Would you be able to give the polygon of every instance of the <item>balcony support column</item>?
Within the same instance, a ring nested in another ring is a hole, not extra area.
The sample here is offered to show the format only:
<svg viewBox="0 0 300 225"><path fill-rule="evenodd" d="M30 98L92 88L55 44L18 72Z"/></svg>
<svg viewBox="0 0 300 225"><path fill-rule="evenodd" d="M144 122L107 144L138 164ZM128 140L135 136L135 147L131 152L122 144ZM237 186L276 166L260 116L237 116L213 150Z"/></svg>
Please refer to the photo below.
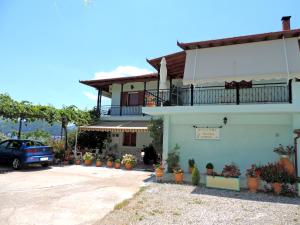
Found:
<svg viewBox="0 0 300 225"><path fill-rule="evenodd" d="M193 106L194 100L194 86L192 83L190 87L191 92L190 96L191 94L190 105Z"/></svg>
<svg viewBox="0 0 300 225"><path fill-rule="evenodd" d="M289 99L289 103L292 103L292 79L290 79L288 83L288 89Z"/></svg>
<svg viewBox="0 0 300 225"><path fill-rule="evenodd" d="M169 90L169 98L170 106L172 106L172 79L170 76L169 85L170 83Z"/></svg>
<svg viewBox="0 0 300 225"><path fill-rule="evenodd" d="M236 104L239 105L240 103L240 88L238 83L236 83Z"/></svg>
<svg viewBox="0 0 300 225"><path fill-rule="evenodd" d="M102 88L100 88L98 89L97 102L96 111L98 119L101 115L101 106L102 92Z"/></svg>
<svg viewBox="0 0 300 225"><path fill-rule="evenodd" d="M145 80L144 85L143 98L143 106L147 105L146 104L146 100L145 99L146 95L147 83Z"/></svg>
<svg viewBox="0 0 300 225"><path fill-rule="evenodd" d="M121 83L121 87L120 98L120 116L122 116L122 106L123 100L122 102L123 98L123 85L125 84Z"/></svg>

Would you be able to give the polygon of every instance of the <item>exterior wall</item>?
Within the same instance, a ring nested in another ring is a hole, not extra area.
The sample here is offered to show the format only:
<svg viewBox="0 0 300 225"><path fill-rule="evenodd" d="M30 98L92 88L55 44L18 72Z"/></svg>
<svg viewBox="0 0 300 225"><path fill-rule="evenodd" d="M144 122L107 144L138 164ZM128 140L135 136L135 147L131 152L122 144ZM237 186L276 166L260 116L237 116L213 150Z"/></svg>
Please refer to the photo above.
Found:
<svg viewBox="0 0 300 225"><path fill-rule="evenodd" d="M127 154L134 154L138 159L140 156L141 151L143 148L143 146L145 146L149 145L152 141L152 140L149 133L145 132L146 133L137 133L136 142L136 146L132 147L133 146L123 146L123 133L117 133L113 132L112 135L112 139L111 146L116 145L117 145L117 148L116 149L119 154L120 158L123 154L129 153Z"/></svg>
<svg viewBox="0 0 300 225"><path fill-rule="evenodd" d="M273 152L273 148L280 144L289 145L293 145L293 137L292 114L248 114L210 114L186 115L174 115L170 116L170 132L168 135L169 151L178 143L180 147L180 165L187 172L189 158L194 158L201 172L205 172L206 163L211 162L213 163L217 172L221 172L224 165L233 162L238 165L242 172L243 177L246 169L253 163L261 164L278 160L278 155ZM220 140L199 140L195 139L195 129L193 125L204 127L222 126L224 116L228 117L228 123L220 129Z"/></svg>

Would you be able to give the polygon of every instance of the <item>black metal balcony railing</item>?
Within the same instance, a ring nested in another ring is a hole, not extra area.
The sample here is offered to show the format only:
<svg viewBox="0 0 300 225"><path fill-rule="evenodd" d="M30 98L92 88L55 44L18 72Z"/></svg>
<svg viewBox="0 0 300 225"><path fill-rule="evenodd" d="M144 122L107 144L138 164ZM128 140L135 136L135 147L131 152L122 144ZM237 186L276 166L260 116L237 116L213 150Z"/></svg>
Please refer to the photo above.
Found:
<svg viewBox="0 0 300 225"><path fill-rule="evenodd" d="M128 106L112 105L108 105L106 106L101 106L101 116L129 116L138 115L142 115L142 106Z"/></svg>
<svg viewBox="0 0 300 225"><path fill-rule="evenodd" d="M159 90L158 102L157 99L157 90L150 90L146 91L145 104L146 106L161 105L169 106L172 105L196 105L219 104L257 104L280 103L291 103L291 86L284 83L275 83L273 84L259 84L255 85L251 88L247 88L225 89L224 86L204 87L195 87L197 88L189 87L175 88L170 91L170 89L164 90Z"/></svg>

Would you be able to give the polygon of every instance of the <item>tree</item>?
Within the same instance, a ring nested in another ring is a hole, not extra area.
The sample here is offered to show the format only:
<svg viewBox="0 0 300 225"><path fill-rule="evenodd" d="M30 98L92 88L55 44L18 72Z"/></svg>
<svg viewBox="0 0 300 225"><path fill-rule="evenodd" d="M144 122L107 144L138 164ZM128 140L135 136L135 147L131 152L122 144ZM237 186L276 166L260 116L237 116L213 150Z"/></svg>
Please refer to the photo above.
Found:
<svg viewBox="0 0 300 225"><path fill-rule="evenodd" d="M152 119L152 117L148 124L148 129L150 133L150 137L152 138L152 142L153 146L157 153L161 154L162 153L163 135L163 120L161 119Z"/></svg>

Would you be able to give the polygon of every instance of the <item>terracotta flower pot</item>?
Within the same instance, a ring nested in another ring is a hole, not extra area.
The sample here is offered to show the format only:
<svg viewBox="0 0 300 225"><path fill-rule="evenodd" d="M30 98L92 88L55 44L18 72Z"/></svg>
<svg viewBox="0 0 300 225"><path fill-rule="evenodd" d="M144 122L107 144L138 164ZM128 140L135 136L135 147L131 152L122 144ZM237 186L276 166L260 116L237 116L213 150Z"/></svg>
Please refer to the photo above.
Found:
<svg viewBox="0 0 300 225"><path fill-rule="evenodd" d="M207 169L207 175L212 175L213 173L213 169Z"/></svg>
<svg viewBox="0 0 300 225"><path fill-rule="evenodd" d="M76 159L75 163L76 165L80 165L81 164L81 160L80 159Z"/></svg>
<svg viewBox="0 0 300 225"><path fill-rule="evenodd" d="M128 170L132 170L132 166L133 167L131 163L125 163L125 168Z"/></svg>
<svg viewBox="0 0 300 225"><path fill-rule="evenodd" d="M106 165L108 166L106 167L112 168L113 166L113 162L111 161L107 161Z"/></svg>
<svg viewBox="0 0 300 225"><path fill-rule="evenodd" d="M121 168L121 164L119 163L115 163L114 167L116 168L114 169L120 169Z"/></svg>
<svg viewBox="0 0 300 225"><path fill-rule="evenodd" d="M69 161L64 161L64 165L69 165Z"/></svg>
<svg viewBox="0 0 300 225"><path fill-rule="evenodd" d="M255 193L257 192L259 185L259 179L254 177L248 177L247 180L247 184L250 192Z"/></svg>
<svg viewBox="0 0 300 225"><path fill-rule="evenodd" d="M279 162L279 164L283 166L288 173L289 175L293 175L295 172L295 168L293 164L289 159L288 156L281 156L281 158Z"/></svg>
<svg viewBox="0 0 300 225"><path fill-rule="evenodd" d="M275 182L273 184L272 182L272 187L274 191L275 194L279 195L281 191L282 188L281 183Z"/></svg>
<svg viewBox="0 0 300 225"><path fill-rule="evenodd" d="M193 168L194 167L189 167L189 172L188 170L189 174L192 174Z"/></svg>
<svg viewBox="0 0 300 225"><path fill-rule="evenodd" d="M101 161L96 161L96 167L101 167L102 164Z"/></svg>
<svg viewBox="0 0 300 225"><path fill-rule="evenodd" d="M164 173L163 169L157 168L155 169L156 177L162 178L160 177L163 177Z"/></svg>
<svg viewBox="0 0 300 225"><path fill-rule="evenodd" d="M174 173L175 183L182 183L183 181L183 173Z"/></svg>
<svg viewBox="0 0 300 225"><path fill-rule="evenodd" d="M92 164L92 160L84 160L84 164L87 166L90 166Z"/></svg>

